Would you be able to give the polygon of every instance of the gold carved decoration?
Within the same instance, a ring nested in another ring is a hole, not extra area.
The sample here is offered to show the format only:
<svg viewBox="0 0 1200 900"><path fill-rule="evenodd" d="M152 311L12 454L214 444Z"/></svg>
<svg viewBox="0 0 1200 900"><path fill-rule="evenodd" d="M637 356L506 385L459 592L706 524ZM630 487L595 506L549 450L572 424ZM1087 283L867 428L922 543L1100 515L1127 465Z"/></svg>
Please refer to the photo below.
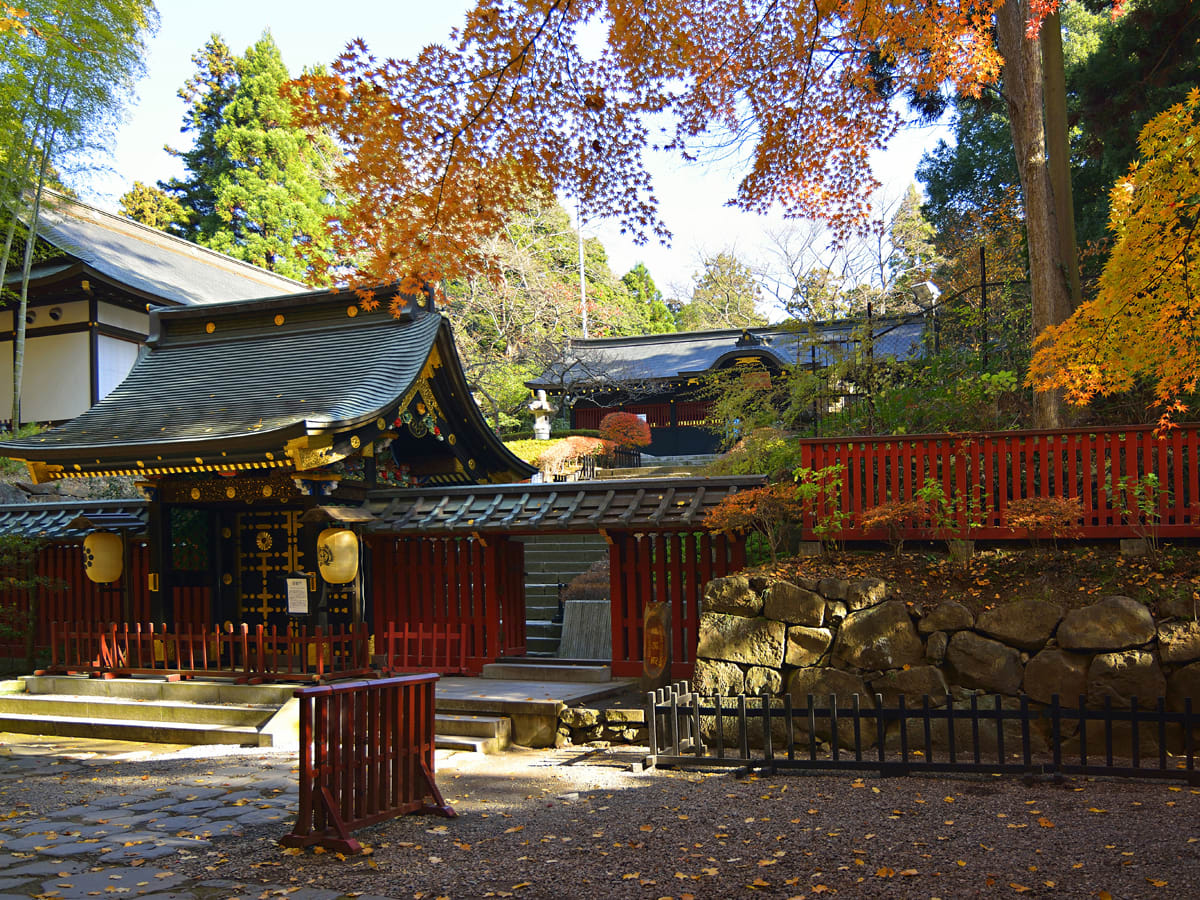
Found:
<svg viewBox="0 0 1200 900"><path fill-rule="evenodd" d="M259 531L255 540L256 546L261 550L266 551L271 549L273 543L271 535L268 531Z"/></svg>
<svg viewBox="0 0 1200 900"><path fill-rule="evenodd" d="M191 499L196 500L200 500L201 492L199 488L193 487L190 491L190 495Z"/></svg>
<svg viewBox="0 0 1200 900"><path fill-rule="evenodd" d="M205 327L205 331L210 334L214 333L216 329L215 323L210 321L206 323Z"/></svg>
<svg viewBox="0 0 1200 900"><path fill-rule="evenodd" d="M285 317L281 314L276 314L274 318L274 324L277 326L282 326L285 322Z"/></svg>
<svg viewBox="0 0 1200 900"><path fill-rule="evenodd" d="M351 447L356 450L361 447L361 438L357 435L351 435L349 442Z"/></svg>
<svg viewBox="0 0 1200 900"><path fill-rule="evenodd" d="M227 498L232 499L236 498L236 489L232 486L230 486L225 489L225 494Z"/></svg>
<svg viewBox="0 0 1200 900"><path fill-rule="evenodd" d="M357 317L359 311L357 306L352 305L348 307L346 312L348 317L352 318Z"/></svg>

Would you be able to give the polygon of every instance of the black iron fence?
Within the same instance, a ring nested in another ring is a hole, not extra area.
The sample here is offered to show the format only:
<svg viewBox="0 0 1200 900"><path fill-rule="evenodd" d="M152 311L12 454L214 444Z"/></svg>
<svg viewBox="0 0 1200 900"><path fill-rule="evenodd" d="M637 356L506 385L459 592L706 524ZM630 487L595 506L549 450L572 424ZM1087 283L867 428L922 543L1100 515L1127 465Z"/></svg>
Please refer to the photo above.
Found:
<svg viewBox="0 0 1200 900"><path fill-rule="evenodd" d="M887 776L944 772L1037 775L1100 775L1181 780L1200 786L1194 751L1200 720L1187 697L1182 711L1168 711L1163 697L1147 708L1132 697L1130 707L1115 707L1108 697L1100 709L1087 708L1081 695L1077 707L1064 707L1056 694L1049 705L1033 704L1027 697L971 696L967 701L925 695L918 706L908 706L902 695L890 706L880 694L864 698L856 694L841 706L835 694L821 700L809 694L803 704L794 704L791 696L702 696L684 682L647 694L648 753L644 767L727 767L754 770L868 770Z"/></svg>

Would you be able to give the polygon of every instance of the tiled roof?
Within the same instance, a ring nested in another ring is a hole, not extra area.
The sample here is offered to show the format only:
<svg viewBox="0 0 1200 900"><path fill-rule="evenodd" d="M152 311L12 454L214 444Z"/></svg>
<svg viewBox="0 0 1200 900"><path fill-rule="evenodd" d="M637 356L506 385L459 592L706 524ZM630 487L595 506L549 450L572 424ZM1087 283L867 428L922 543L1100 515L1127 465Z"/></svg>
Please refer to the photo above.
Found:
<svg viewBox="0 0 1200 900"><path fill-rule="evenodd" d="M40 213L38 232L44 240L85 265L136 292L173 304L189 305L299 293L310 290L307 285L77 201L47 191ZM52 267L35 274L43 276L53 275Z"/></svg>
<svg viewBox="0 0 1200 900"><path fill-rule="evenodd" d="M120 515L136 517L142 521L144 530L148 521L148 504L145 500L127 500L91 501L84 500L23 504L0 505L0 534L20 534L58 540L63 540L82 537L91 529L72 525L79 517Z"/></svg>
<svg viewBox="0 0 1200 900"><path fill-rule="evenodd" d="M355 303L351 294L336 303L335 311L317 309L330 295L321 295L155 312L158 328L125 380L102 401L73 420L20 442L25 447L76 453L100 447L166 454L173 444L192 446L222 442L230 446L279 444L281 440L376 417L417 378L441 329L450 327L439 314L421 313L399 321L383 310L349 319L344 310ZM12 442L0 450L20 455Z"/></svg>
<svg viewBox="0 0 1200 900"><path fill-rule="evenodd" d="M764 476L731 476L727 477L613 480L609 481L458 487L439 490L398 490L373 492L371 507L378 520L370 526L373 532L396 534L440 534L503 531L511 533L562 532L590 532L633 529L674 531L700 528L706 512L730 494L766 484Z"/></svg>
<svg viewBox="0 0 1200 900"><path fill-rule="evenodd" d="M550 389L568 385L672 379L708 372L735 357L760 356L780 367L808 363L814 359L819 366L829 365L836 353L852 351L861 322L815 323L811 328L797 331L778 327L672 333L572 341L563 362L552 365L541 377L527 383L528 387ZM890 355L902 360L911 358L919 348L925 330L921 318L877 318L873 327L879 355Z"/></svg>

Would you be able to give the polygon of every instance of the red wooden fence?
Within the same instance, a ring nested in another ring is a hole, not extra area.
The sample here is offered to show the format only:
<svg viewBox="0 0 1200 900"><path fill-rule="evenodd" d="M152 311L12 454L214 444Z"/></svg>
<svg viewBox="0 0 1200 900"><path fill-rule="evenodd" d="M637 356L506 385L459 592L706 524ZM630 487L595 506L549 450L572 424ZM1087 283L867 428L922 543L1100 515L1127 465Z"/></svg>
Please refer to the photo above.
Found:
<svg viewBox="0 0 1200 900"><path fill-rule="evenodd" d="M645 607L651 602L667 602L671 605L672 677L692 677L698 630L700 600L707 582L743 568L745 564L745 541L707 534L643 533L617 532L609 535L612 544L610 568L612 643L612 674L616 677L636 677L642 674L643 616Z"/></svg>
<svg viewBox="0 0 1200 900"><path fill-rule="evenodd" d="M419 670L444 674L465 674L469 671L467 660L467 631L464 627L445 623L403 623L398 627L390 621L386 630L381 634L377 634L377 648L383 651L385 668L393 672L399 672Z"/></svg>
<svg viewBox="0 0 1200 900"><path fill-rule="evenodd" d="M1200 424L1186 424L1156 438L1153 426L1033 431L812 439L800 440L801 466L814 469L839 466L842 484L838 493L824 497L824 511L839 511L847 517L839 536L846 539L877 539L886 535L861 527L863 513L880 504L913 500L924 484L938 483L955 520L952 527L940 531L980 539L1012 539L1015 533L1008 521L1008 509L1013 500L1028 498L1066 498L1080 501L1079 536L1099 538L1129 537L1151 527L1162 537L1197 536L1200 522ZM1148 475L1156 476L1159 488L1150 517L1139 516L1134 487ZM935 537L936 521L913 522L906 537ZM806 534L822 520L820 510L806 517Z"/></svg>
<svg viewBox="0 0 1200 900"><path fill-rule="evenodd" d="M299 699L299 809L295 827L280 841L284 846L304 847L316 844L353 854L363 849L349 832L385 820L419 810L454 817L454 811L443 799L434 779L434 722L436 673L330 686L303 688L294 693ZM431 806L424 803L427 796L434 800Z"/></svg>
<svg viewBox="0 0 1200 900"><path fill-rule="evenodd" d="M237 677L239 681L312 680L360 676L371 673L368 631L366 625L312 630L296 625L285 628L240 625L209 629L207 625L167 625L67 623L53 622L50 639L51 661L46 673L77 672L109 676L148 674L182 677L207 676Z"/></svg>
<svg viewBox="0 0 1200 900"><path fill-rule="evenodd" d="M473 674L482 671L482 666L506 655L522 655L525 651L525 611L524 604L523 545L511 537L489 534L482 540L469 538L427 539L416 537L385 537L372 539L373 561L374 632L383 634L386 623L420 623L433 629L463 629L466 633L466 669Z"/></svg>
<svg viewBox="0 0 1200 900"><path fill-rule="evenodd" d="M85 576L81 542L51 544L40 550L34 573L48 582L34 590L34 602L37 609L35 639L36 646L47 647L50 641L50 623L57 621L119 621L124 619L124 583L129 580L132 621L145 621L149 619L149 599L146 576L149 569L149 551L146 542L135 541L130 548L130 568L121 579L111 584L96 584ZM0 605L14 621L25 621L29 600L22 591L0 590ZM23 657L24 647L18 644L0 644L0 655ZM209 616L206 607L204 617L194 621L203 621Z"/></svg>

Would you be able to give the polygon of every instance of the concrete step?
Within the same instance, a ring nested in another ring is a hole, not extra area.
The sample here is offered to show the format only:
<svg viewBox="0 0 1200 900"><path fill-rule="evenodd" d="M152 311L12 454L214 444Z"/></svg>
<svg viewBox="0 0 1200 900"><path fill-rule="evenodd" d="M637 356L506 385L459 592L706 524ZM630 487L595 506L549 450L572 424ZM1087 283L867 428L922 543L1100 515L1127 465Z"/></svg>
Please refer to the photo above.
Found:
<svg viewBox="0 0 1200 900"><path fill-rule="evenodd" d="M27 676L19 680L22 691L0 690L0 731L150 742L291 747L297 746L299 701L292 696L295 685L240 685L224 682L169 682L163 679L93 679L77 676Z"/></svg>
<svg viewBox="0 0 1200 900"><path fill-rule="evenodd" d="M556 622L549 619L528 619L526 622L526 638L534 636L555 638L556 639L561 636L563 622Z"/></svg>
<svg viewBox="0 0 1200 900"><path fill-rule="evenodd" d="M213 744L233 744L245 746L273 746L273 739L251 726L217 725L193 725L185 723L114 719L91 719L71 717L7 713L0 716L0 730L17 733L142 742L206 745Z"/></svg>
<svg viewBox="0 0 1200 900"><path fill-rule="evenodd" d="M218 705L180 702L127 700L113 697L40 694L0 694L0 721L8 714L36 716L41 715L51 718L114 719L173 724L261 727L276 713L278 706Z"/></svg>
<svg viewBox="0 0 1200 900"><path fill-rule="evenodd" d="M138 701L156 701L223 704L228 703L256 705L281 705L292 697L297 685L275 684L250 685L235 683L231 680L215 680L170 682L158 677L106 679L92 678L85 676L63 675L59 676L23 676L20 680L28 694L63 694L81 696L110 697Z"/></svg>
<svg viewBox="0 0 1200 900"><path fill-rule="evenodd" d="M507 717L457 713L437 713L435 719L436 746L440 749L450 749L486 753L497 753L507 749L511 742L511 720Z"/></svg>
<svg viewBox="0 0 1200 900"><path fill-rule="evenodd" d="M496 679L518 681L543 681L585 683L596 683L612 681L611 665L578 665L532 662L528 663L515 662L491 663L482 667L482 677L486 679Z"/></svg>

